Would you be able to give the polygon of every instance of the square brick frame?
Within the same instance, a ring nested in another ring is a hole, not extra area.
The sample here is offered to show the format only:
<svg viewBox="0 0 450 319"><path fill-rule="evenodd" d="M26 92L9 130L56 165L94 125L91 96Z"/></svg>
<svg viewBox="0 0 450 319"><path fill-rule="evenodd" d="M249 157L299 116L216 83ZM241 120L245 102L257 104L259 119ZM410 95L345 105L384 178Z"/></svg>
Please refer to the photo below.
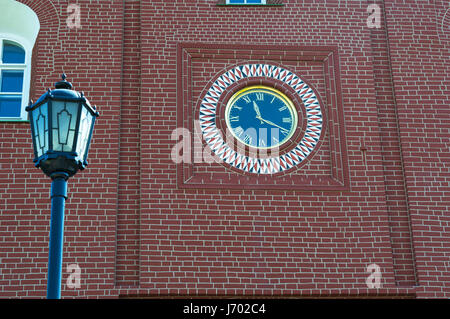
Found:
<svg viewBox="0 0 450 319"><path fill-rule="evenodd" d="M194 128L195 120L194 116L200 97L193 97L191 88L193 76L192 63L195 59L209 58L220 62L234 60L230 65L255 61L275 62L282 66L285 61L321 62L323 66L323 74L326 85L326 122L325 124L330 144L329 154L331 171L328 176L316 176L312 174L297 174L287 173L283 175L283 183L277 183L277 176L263 174L259 175L240 174L230 169L228 174L219 173L205 174L194 174L195 163L194 154L190 154L191 161L177 163L177 187L182 188L196 188L257 189L267 189L309 191L350 191L349 174L345 134L345 125L341 93L338 48L333 46L314 46L302 47L262 45L258 46L234 45L236 46L199 43L179 43L177 49L177 127L189 129L192 147L195 143ZM208 147L206 142L202 140L203 148ZM245 55L248 59L237 58Z"/></svg>

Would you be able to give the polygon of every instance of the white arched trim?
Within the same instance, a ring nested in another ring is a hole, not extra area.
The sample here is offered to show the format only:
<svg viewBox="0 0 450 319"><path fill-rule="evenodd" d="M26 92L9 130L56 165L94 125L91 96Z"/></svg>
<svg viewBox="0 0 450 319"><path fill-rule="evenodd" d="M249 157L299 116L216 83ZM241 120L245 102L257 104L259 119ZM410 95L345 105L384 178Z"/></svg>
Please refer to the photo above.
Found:
<svg viewBox="0 0 450 319"><path fill-rule="evenodd" d="M31 76L31 70L32 52L40 27L39 19L34 11L27 6L14 0L0 0L0 51L3 47L3 42L8 41L20 46L25 50L25 63L17 64L4 64L0 59L0 70L23 70L24 74L22 94L22 104L19 117L0 117L0 120L27 120L27 115L24 107L28 106Z"/></svg>

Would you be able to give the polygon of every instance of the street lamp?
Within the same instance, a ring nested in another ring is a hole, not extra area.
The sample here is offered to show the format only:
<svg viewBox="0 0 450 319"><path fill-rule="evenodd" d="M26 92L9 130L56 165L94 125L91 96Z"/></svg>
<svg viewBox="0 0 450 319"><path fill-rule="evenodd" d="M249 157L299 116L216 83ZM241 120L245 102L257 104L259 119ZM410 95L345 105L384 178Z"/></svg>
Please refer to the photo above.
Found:
<svg viewBox="0 0 450 319"><path fill-rule="evenodd" d="M84 94L73 90L72 84L66 80L66 75L62 74L62 81L55 83L55 89L46 91L34 104L30 103L26 110L29 114L34 151L34 157L35 166L42 169L44 173L52 179L51 192L51 218L49 252L48 278L47 289L47 299L59 299L61 294L61 276L63 244L64 214L65 201L67 197L67 179L87 166L87 157L95 121L99 114L84 96Z"/></svg>

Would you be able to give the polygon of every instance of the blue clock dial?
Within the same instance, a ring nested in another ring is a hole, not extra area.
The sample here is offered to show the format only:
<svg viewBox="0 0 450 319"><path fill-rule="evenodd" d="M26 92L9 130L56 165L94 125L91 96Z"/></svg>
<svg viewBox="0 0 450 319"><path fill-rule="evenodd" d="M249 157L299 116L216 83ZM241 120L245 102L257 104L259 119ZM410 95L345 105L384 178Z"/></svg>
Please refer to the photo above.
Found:
<svg viewBox="0 0 450 319"><path fill-rule="evenodd" d="M296 130L298 117L297 112L291 100L279 90L266 86L257 85L244 88L233 95L228 102L225 112L226 121L228 128L236 139L243 144L256 148L273 148L278 147L290 139Z"/></svg>

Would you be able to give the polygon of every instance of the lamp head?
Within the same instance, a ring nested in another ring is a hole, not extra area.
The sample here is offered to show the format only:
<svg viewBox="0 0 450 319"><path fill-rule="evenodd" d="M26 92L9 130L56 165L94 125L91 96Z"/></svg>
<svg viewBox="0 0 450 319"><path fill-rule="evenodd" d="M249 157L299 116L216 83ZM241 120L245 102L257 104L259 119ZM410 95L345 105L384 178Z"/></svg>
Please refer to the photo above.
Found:
<svg viewBox="0 0 450 319"><path fill-rule="evenodd" d="M34 157L35 166L41 168L47 176L52 176L56 172L65 172L69 177L75 175L79 169L84 169L87 165L87 157L95 121L99 114L96 110L95 106L92 106L82 93L75 91L71 83L66 80L66 75L62 74L62 81L55 83L55 90L49 90L44 94L33 104L31 103L26 109L29 113L34 152L35 158Z"/></svg>

